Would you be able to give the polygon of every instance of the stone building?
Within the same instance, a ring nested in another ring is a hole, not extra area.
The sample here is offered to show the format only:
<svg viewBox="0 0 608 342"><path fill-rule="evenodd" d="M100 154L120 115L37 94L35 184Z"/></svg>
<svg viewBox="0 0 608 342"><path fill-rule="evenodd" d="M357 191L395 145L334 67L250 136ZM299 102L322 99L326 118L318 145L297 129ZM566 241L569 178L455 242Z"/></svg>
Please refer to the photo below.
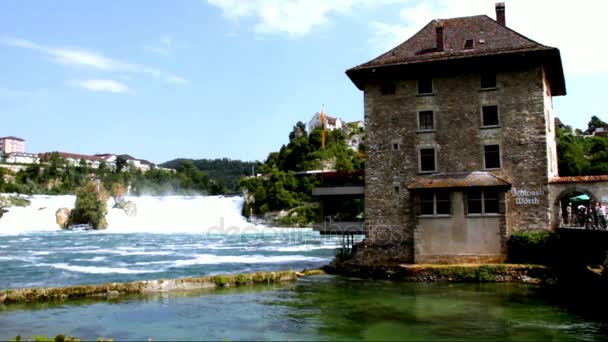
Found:
<svg viewBox="0 0 608 342"><path fill-rule="evenodd" d="M500 261L505 259L507 237L514 231L526 229L548 229L552 224L554 206L549 194L549 179L557 176L556 146L552 96L566 95L565 84L559 50L536 42L506 27L504 3L497 3L496 8L497 20L484 15L431 21L410 39L373 60L348 70L347 75L364 94L364 110L367 135L366 146L365 205L366 239L357 249L356 258L366 259L370 256L408 263L479 261Z"/></svg>

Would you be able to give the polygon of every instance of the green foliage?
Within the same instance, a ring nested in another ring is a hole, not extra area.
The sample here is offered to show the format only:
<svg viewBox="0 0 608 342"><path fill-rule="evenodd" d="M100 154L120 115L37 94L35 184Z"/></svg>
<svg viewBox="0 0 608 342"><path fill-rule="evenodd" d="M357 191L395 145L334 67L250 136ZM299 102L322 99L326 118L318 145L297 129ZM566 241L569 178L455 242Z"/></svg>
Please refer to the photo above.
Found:
<svg viewBox="0 0 608 342"><path fill-rule="evenodd" d="M81 161L77 166L68 165L56 152L44 157L40 164L33 164L18 172L14 177L14 181L6 182L4 176L11 174L8 170L0 168L0 192L24 194L73 194L93 178L99 179L105 189L110 190L114 186L120 185L125 190L130 189L128 194L143 195L141 194L157 195L180 194L178 195L223 194L228 190L221 182L217 182L195 166L192 161L182 161L177 164L175 171L154 168L144 172L133 168L129 168L125 161L123 166L117 159L117 167L115 171L110 170L103 161L97 169L91 168Z"/></svg>
<svg viewBox="0 0 608 342"><path fill-rule="evenodd" d="M105 216L107 212L106 203L99 196L97 186L94 182L90 182L76 192L76 201L74 209L71 212L69 220L69 224L89 224L96 229L101 229L105 228Z"/></svg>
<svg viewBox="0 0 608 342"><path fill-rule="evenodd" d="M306 176L295 176L295 172L310 170L332 167L339 171L351 171L363 169L363 160L360 154L352 150L346 143L347 136L352 136L354 129L358 135L363 131L358 128L352 128L347 131L339 130L327 131L326 148L322 150L321 137L321 128L315 128L309 135L303 122L298 122L289 134L289 143L282 146L279 151L270 153L265 162L257 168L265 176L257 177L242 178L239 185L247 193L247 200L243 210L243 215L248 216L252 213L262 215L270 211L295 209L287 216L281 219L279 223L289 225L303 225L318 220L319 212L317 207L308 204L314 200L311 195L312 188L318 185L319 181L316 177Z"/></svg>
<svg viewBox="0 0 608 342"><path fill-rule="evenodd" d="M559 238L559 234L544 230L532 230L530 231L521 231L513 233L508 240L508 262L513 263L538 264L550 264L554 261L556 248Z"/></svg>
<svg viewBox="0 0 608 342"><path fill-rule="evenodd" d="M191 162L195 168L207 174L210 180L212 180L217 188L229 192L234 192L238 190L240 177L250 175L258 166L258 162L245 162L238 160L224 159L201 159L197 160L185 159L175 159L158 165L162 167L178 170L180 166L183 162Z"/></svg>
<svg viewBox="0 0 608 342"><path fill-rule="evenodd" d="M558 155L558 167L560 176L568 176L591 175L608 174L608 135L582 136L582 131L578 129L572 135L572 129L568 125L563 128L557 127L556 132ZM607 124L595 116L593 116L588 124L588 128L587 132L591 132L600 127L608 128Z"/></svg>

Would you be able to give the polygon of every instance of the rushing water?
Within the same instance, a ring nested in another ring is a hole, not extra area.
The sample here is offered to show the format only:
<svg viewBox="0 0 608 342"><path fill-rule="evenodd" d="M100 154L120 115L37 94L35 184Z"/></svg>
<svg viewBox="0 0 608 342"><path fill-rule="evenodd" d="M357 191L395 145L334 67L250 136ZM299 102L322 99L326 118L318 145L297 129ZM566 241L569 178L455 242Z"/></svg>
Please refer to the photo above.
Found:
<svg viewBox="0 0 608 342"><path fill-rule="evenodd" d="M138 215L130 219L121 209L111 209L108 215L109 228L104 231L71 232L58 230L54 215L58 208L73 206L74 196L34 196L31 206L24 208L12 208L0 221L0 288L13 288L70 285L207 275L222 273L237 273L265 270L316 268L328 263L339 246L340 238L320 235L311 229L284 229L250 225L240 214L243 198L205 197L150 197L128 198L137 204Z"/></svg>
<svg viewBox="0 0 608 342"><path fill-rule="evenodd" d="M15 305L0 309L0 339L14 338L18 333L22 336L66 334L89 340L99 337L112 337L118 340L144 340L151 337L155 340L416 340L603 340L608 330L608 325L599 321L585 321L545 298L537 287L512 284L430 284L398 283L322 276L302 279L296 283L270 287L261 286L211 292L164 293L153 296L123 298L99 301L79 301L57 304Z"/></svg>
<svg viewBox="0 0 608 342"><path fill-rule="evenodd" d="M536 287L502 284L477 285L415 284L360 280L338 277L322 276L302 279L295 283L272 286L259 286L225 290L161 293L151 296L137 296L37 304L0 306L0 339L64 333L88 340L105 337L121 340L163 339L214 340L372 339L425 340L595 340L605 338L608 326L601 321L581 319L549 299ZM35 196L28 208L12 208L0 221L0 288L55 286L194 276L267 270L315 268L330 261L341 238L321 236L310 229L282 229L251 225L241 216L242 198L205 197L131 198L138 206L138 216L130 219L120 209L111 209L108 215L109 228L105 231L74 232L60 231L55 222L55 213L60 207L73 207L74 196Z"/></svg>

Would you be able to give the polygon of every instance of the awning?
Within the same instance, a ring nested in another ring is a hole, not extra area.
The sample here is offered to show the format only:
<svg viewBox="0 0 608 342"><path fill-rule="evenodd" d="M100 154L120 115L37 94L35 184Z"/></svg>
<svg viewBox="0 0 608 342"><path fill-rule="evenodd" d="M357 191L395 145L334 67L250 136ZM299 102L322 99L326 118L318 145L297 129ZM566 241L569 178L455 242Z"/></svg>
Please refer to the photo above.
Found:
<svg viewBox="0 0 608 342"><path fill-rule="evenodd" d="M584 194L570 198L569 202L575 203L589 201L590 199L590 197L588 195Z"/></svg>
<svg viewBox="0 0 608 342"><path fill-rule="evenodd" d="M473 172L457 173L440 173L420 178L407 186L407 189L411 191L429 189L454 188L487 187L499 187L510 188L511 184L504 180L503 180L488 172L478 171Z"/></svg>

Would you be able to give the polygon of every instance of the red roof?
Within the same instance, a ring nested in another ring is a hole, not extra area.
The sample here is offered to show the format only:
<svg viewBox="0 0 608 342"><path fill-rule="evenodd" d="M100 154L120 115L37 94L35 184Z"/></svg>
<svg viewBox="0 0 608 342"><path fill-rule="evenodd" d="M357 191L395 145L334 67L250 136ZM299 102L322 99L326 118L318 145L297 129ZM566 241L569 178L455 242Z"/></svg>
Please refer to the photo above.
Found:
<svg viewBox="0 0 608 342"><path fill-rule="evenodd" d="M394 69L398 67L400 71L412 70L426 64L433 64L444 63L448 61L467 63L474 65L478 64L478 58L489 59L489 57L508 57L510 62L516 56L527 60L536 56L547 68L553 96L565 95L565 84L560 54L558 49L540 44L524 36L505 26L501 25L486 15L475 16L447 19L440 19L432 20L415 35L393 49L370 61L350 69L346 73L361 91L366 80L379 72L381 68L391 68L392 72L387 74L394 75ZM443 50L438 49L436 28L443 27ZM467 40L472 40L472 48L465 47Z"/></svg>
<svg viewBox="0 0 608 342"><path fill-rule="evenodd" d="M574 183L597 182L608 182L608 175L594 175L590 176L574 176L558 177L554 177L549 180L549 183L555 184L558 183Z"/></svg>
<svg viewBox="0 0 608 342"><path fill-rule="evenodd" d="M7 136L5 137L0 137L0 140L4 140L6 139L11 140L24 141L26 140L13 136Z"/></svg>

